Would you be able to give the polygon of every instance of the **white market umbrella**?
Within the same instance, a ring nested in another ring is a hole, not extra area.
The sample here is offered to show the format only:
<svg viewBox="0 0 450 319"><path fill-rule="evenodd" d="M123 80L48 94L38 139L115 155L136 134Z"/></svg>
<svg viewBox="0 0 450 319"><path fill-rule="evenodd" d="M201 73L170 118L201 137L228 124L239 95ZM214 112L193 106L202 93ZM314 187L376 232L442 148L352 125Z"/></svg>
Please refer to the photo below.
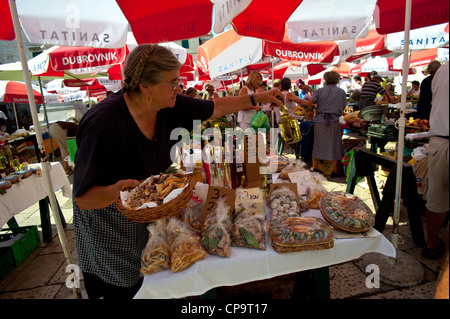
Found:
<svg viewBox="0 0 450 319"><path fill-rule="evenodd" d="M40 134L36 134L36 138L38 143L38 147L41 153L41 166L43 175L49 195L49 199L56 225L61 245L68 264L73 264L65 235L64 229L62 223L61 218L57 209L57 202L50 176L50 162L46 160L45 153L42 135ZM31 81L27 74L29 74L24 44L19 23L17 11L13 0L9 0L10 10L17 43L22 65L24 78L26 85L26 89L32 116L33 124L37 132L41 132L40 125L37 113L36 103L33 92ZM75 299L81 299L80 289L73 285L73 291Z"/></svg>
<svg viewBox="0 0 450 319"><path fill-rule="evenodd" d="M448 30L449 22L422 28L411 30L409 33L410 38L408 42L410 51L414 51L442 47L449 47L449 35ZM395 52L403 52L404 44L404 32L394 32L386 35L385 42L385 48L390 51Z"/></svg>
<svg viewBox="0 0 450 319"><path fill-rule="evenodd" d="M430 49L422 50L411 52L410 57L410 67L417 67L424 66L428 65L431 61L437 60L442 63L449 61L449 48L434 48ZM403 54L393 60L394 68L403 68Z"/></svg>

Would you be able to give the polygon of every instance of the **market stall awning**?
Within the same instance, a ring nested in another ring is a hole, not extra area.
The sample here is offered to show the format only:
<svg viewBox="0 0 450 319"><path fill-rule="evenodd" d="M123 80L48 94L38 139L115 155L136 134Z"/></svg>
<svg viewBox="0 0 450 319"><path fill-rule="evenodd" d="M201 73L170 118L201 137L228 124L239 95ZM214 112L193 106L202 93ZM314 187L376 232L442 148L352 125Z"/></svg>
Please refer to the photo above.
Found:
<svg viewBox="0 0 450 319"><path fill-rule="evenodd" d="M443 62L449 61L449 48L435 48L431 49L416 51L412 52L410 58L410 67L416 67L428 65L432 61L437 60ZM403 68L403 61L404 57L402 55L394 59L393 64L394 68L399 69Z"/></svg>

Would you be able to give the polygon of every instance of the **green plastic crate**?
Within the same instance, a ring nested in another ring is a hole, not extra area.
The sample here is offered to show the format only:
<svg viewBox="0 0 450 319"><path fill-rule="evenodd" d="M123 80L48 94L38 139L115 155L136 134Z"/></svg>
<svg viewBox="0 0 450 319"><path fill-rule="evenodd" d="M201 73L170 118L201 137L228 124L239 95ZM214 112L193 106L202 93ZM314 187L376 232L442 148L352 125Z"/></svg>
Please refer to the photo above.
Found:
<svg viewBox="0 0 450 319"><path fill-rule="evenodd" d="M39 232L38 234L37 226L27 226L25 227L21 227L6 229L2 229L0 233L0 241L4 245L8 245L1 250L9 249L11 251L14 262L14 266L18 265L33 251L40 242Z"/></svg>

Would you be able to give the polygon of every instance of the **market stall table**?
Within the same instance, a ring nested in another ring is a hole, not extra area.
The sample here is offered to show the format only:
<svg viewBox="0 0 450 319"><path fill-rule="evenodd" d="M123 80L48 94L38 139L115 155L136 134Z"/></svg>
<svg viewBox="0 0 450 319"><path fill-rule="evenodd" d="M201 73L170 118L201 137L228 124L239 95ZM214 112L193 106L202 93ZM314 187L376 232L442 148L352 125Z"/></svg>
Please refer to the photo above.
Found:
<svg viewBox="0 0 450 319"><path fill-rule="evenodd" d="M7 189L5 194L0 196L0 225L3 226L17 214L21 212L37 202L40 204L42 226L44 241L51 241L51 231L48 207L48 198L49 194L45 184L44 176L39 176L34 174L16 184L13 184L11 188ZM71 186L62 166L59 162L51 162L50 176L54 191L61 189L64 197L71 198ZM35 165L41 167L41 164L32 164Z"/></svg>
<svg viewBox="0 0 450 319"><path fill-rule="evenodd" d="M231 247L231 258L226 258L208 254L205 259L199 261L180 272L174 274L169 270L145 276L142 286L136 295L135 299L159 298L163 299L170 298L179 298L200 295L215 287L235 285L313 269L321 268L349 261L361 257L364 253L377 252L390 257L395 257L396 253L391 243L381 234L372 228L371 235L365 237L359 236L348 238L335 239L333 248L321 250L281 253L276 252L272 247L266 233L266 251L237 247ZM320 211L315 209L302 213L302 216L314 216L322 218ZM270 209L265 205L266 215Z"/></svg>

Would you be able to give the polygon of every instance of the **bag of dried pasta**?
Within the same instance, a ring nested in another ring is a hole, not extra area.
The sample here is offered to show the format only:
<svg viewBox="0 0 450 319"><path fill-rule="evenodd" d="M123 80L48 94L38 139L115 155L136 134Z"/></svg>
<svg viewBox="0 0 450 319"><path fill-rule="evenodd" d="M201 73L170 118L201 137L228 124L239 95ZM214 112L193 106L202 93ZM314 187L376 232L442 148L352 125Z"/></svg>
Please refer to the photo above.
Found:
<svg viewBox="0 0 450 319"><path fill-rule="evenodd" d="M166 225L165 221L159 220L154 223L152 223L148 226L149 234L149 239L146 246L142 252L141 259L141 268L140 270L142 274L146 275L154 273L168 269L170 269L170 247L167 236L166 231Z"/></svg>
<svg viewBox="0 0 450 319"><path fill-rule="evenodd" d="M201 243L201 238L184 222L174 217L169 220L167 227L169 236L172 240L170 248L171 252L170 264L171 264L170 268L173 273L175 273L185 269L197 261L201 260L206 256L206 252Z"/></svg>
<svg viewBox="0 0 450 319"><path fill-rule="evenodd" d="M231 241L232 221L230 215L230 207L226 202L226 198L224 197L218 199L215 207L206 218L204 224L204 230L202 240L207 252L210 254L215 254L224 257L230 257L231 253Z"/></svg>
<svg viewBox="0 0 450 319"><path fill-rule="evenodd" d="M235 208L236 215L234 219L231 237L232 246L244 247L265 250L266 249L265 240L265 230L264 226L265 214L257 209L255 204L250 203L246 198L244 191L241 187L236 190L236 198L239 199L239 204Z"/></svg>

